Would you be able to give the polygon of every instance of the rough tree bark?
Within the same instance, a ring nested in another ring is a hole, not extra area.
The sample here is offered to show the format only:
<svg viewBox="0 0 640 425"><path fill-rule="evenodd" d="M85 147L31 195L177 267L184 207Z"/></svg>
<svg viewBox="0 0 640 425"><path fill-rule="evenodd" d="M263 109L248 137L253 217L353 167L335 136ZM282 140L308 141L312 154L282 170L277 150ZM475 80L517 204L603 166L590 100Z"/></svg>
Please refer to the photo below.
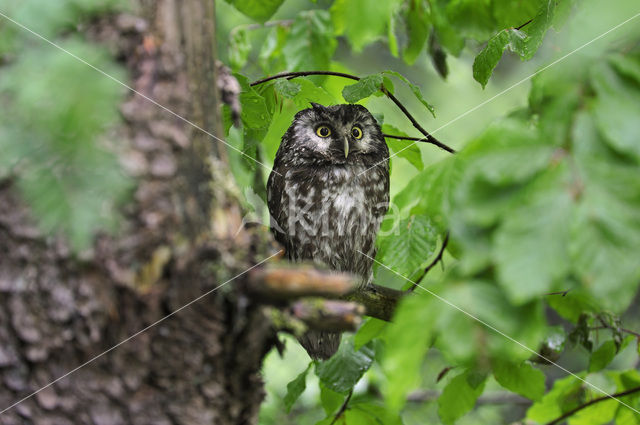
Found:
<svg viewBox="0 0 640 425"><path fill-rule="evenodd" d="M10 180L0 185L0 410L5 408L277 251L265 234L248 230L239 231L241 213L225 158L223 144L138 95L129 93L121 109L124 123L112 137L126 170L138 178L133 200L124 207L125 222L117 236L99 235L90 256L77 258L59 238L48 238L39 233L27 208ZM96 424L234 424L255 423L263 392L259 371L263 357L275 341L275 335L263 313L235 288L248 278L246 274L0 415L0 424ZM140 0L141 18L128 15L105 17L90 25L86 35L109 46L129 70L132 87L211 133L220 134L217 117L218 103L214 75L214 2L210 0Z"/></svg>

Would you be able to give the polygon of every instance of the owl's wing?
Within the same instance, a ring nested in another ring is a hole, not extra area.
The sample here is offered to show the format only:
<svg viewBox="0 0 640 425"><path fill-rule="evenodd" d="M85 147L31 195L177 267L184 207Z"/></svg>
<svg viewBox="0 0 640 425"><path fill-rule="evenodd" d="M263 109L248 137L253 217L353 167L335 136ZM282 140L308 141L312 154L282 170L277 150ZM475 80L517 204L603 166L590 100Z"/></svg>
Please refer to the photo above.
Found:
<svg viewBox="0 0 640 425"><path fill-rule="evenodd" d="M287 216L286 205L288 205L284 189L285 185L284 176L284 170L280 171L276 167L272 171L268 179L267 186L267 202L271 218L270 228L277 241L287 247L286 233L287 231L285 227L287 223Z"/></svg>

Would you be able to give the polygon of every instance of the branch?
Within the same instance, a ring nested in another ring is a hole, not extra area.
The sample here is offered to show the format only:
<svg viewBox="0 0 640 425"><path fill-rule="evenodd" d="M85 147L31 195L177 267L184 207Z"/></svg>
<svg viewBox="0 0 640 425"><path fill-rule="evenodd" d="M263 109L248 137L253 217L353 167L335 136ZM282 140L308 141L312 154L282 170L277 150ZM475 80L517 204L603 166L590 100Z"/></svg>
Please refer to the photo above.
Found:
<svg viewBox="0 0 640 425"><path fill-rule="evenodd" d="M366 315L387 321L391 321L398 302L402 297L406 295L406 292L374 284L370 284L365 288L347 295L345 299L356 302L364 306Z"/></svg>
<svg viewBox="0 0 640 425"><path fill-rule="evenodd" d="M365 311L364 307L356 303L347 301L328 300L320 298L308 298L295 302L291 307L291 311L293 316L301 320L310 328L317 330L337 332L356 331L362 320L362 316Z"/></svg>
<svg viewBox="0 0 640 425"><path fill-rule="evenodd" d="M398 301L406 292L396 290L375 284L361 288L362 283L361 279L349 274L325 270L318 270L309 265L294 264L288 265L279 264L275 266L267 266L256 268L250 272L247 280L243 283L245 292L251 297L264 304L285 305L292 300L312 296L351 301L364 307L363 314L387 321L391 320Z"/></svg>
<svg viewBox="0 0 640 425"><path fill-rule="evenodd" d="M572 289L568 289L568 290L552 292L544 294L544 295L548 296L555 295L560 295L563 297L565 297L571 290Z"/></svg>
<svg viewBox="0 0 640 425"><path fill-rule="evenodd" d="M437 141L434 141L427 138L423 138L408 136L402 136L383 133L383 137L396 139L403 140L409 140L419 142L431 143L451 153L457 153L454 149Z"/></svg>
<svg viewBox="0 0 640 425"><path fill-rule="evenodd" d="M344 401L342 405L336 414L330 425L333 425L345 411L346 410L351 398L353 394L353 390L352 388Z"/></svg>
<svg viewBox="0 0 640 425"><path fill-rule="evenodd" d="M524 23L514 29L519 30L520 30L529 24L533 21L533 18L530 19Z"/></svg>
<svg viewBox="0 0 640 425"><path fill-rule="evenodd" d="M560 423L567 418L573 415L579 411L590 406L603 401L610 399L614 399L632 394L640 391L640 386L621 392L612 395L608 395L597 398L590 401L574 408L563 414L554 420L545 425L555 425Z"/></svg>
<svg viewBox="0 0 640 425"><path fill-rule="evenodd" d="M531 401L526 398L514 393L506 392L497 392L480 396L476 401L476 405L494 405L498 404L521 405L530 405ZM420 390L410 393L407 397L407 402L417 403L433 401L438 399L443 392L436 390Z"/></svg>
<svg viewBox="0 0 640 425"><path fill-rule="evenodd" d="M415 119L409 112L403 104L391 93L383 86L382 86L381 90L388 98L392 100L411 122L413 126L425 136L427 142L435 145L451 153L455 153L455 150L442 143L424 129Z"/></svg>
<svg viewBox="0 0 640 425"><path fill-rule="evenodd" d="M379 89L391 100L393 101L410 121L414 127L425 136L423 139L418 139L437 146L451 153L455 152L453 149L444 144L439 141L422 127L401 102L383 86ZM291 79L299 77L314 75L322 75L335 76L349 79L359 81L361 77L345 73L329 71L299 71L297 72L286 72L278 74L255 81L250 84L251 87L268 82L273 80L282 78Z"/></svg>
<svg viewBox="0 0 640 425"><path fill-rule="evenodd" d="M257 297L262 301L280 301L296 299L309 296L322 296L330 298L338 298L356 290L360 284L361 280L349 274L319 270L310 265L298 264L279 264L275 266L267 266L256 268L250 272L246 285L246 289L248 293Z"/></svg>
<svg viewBox="0 0 640 425"><path fill-rule="evenodd" d="M406 292L413 292L419 284L419 283L427 274L438 262L442 260L443 254L448 244L449 238L449 232L447 232L437 256L434 259L424 270L422 274L418 279L414 280L413 285Z"/></svg>
<svg viewBox="0 0 640 425"><path fill-rule="evenodd" d="M354 75L339 72L327 71L298 71L296 72L287 72L281 73L255 81L249 84L251 87L271 81L277 79L285 78L288 79L313 75L323 75L336 76L354 80L359 82L360 78Z"/></svg>

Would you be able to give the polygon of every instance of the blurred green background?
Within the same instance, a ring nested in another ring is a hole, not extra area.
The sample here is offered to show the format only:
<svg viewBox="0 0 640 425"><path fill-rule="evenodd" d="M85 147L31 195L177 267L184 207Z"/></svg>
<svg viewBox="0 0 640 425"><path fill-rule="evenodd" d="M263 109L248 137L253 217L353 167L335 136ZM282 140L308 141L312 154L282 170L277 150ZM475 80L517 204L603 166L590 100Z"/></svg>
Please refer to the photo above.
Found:
<svg viewBox="0 0 640 425"><path fill-rule="evenodd" d="M375 269L375 282L400 289L416 278L423 288L401 303L391 324L369 319L356 334L345 338L338 356L324 364L313 365L293 337L283 336L287 347L282 356L270 352L262 367L268 393L260 414L260 424L331 424L351 388L354 395L336 424L472 424L547 423L605 393L638 390L618 401L602 401L571 416L570 425L638 424L639 399L637 291L640 280L640 6L636 0L530 0L318 0L216 1L218 57L233 71L241 84L242 124L231 126L229 109L223 108L228 143L269 165L294 114L311 102L344 103L342 91L347 84L389 131L421 136L392 102L342 78L316 76L249 87L251 81L283 71L329 70L382 79L384 70L396 71L418 86L426 101L435 107L435 119L405 82L392 76L395 94L428 131L459 152L454 155L421 142L391 160L393 209L378 240L380 266ZM0 179L13 178L44 231L64 234L78 252L89 249L96 231L117 231L118 211L129 199L136 180L124 173L116 156L123 89L3 19L0 25ZM124 82L128 77L109 51L85 39L82 24L102 14L132 10L126 0L62 0L54 2L0 0L0 10ZM229 149L230 163L248 209L268 224L263 191L268 172ZM435 256L447 231L452 236L443 261L422 280L422 270ZM581 379L532 355L537 351ZM393 153L409 143L389 141Z"/></svg>

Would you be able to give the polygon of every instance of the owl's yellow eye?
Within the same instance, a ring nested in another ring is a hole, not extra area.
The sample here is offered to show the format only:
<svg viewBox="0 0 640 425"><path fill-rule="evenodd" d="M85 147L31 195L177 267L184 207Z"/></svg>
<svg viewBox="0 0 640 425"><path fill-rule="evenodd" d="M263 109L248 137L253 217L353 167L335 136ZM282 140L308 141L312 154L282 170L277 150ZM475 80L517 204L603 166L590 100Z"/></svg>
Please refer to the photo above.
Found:
<svg viewBox="0 0 640 425"><path fill-rule="evenodd" d="M324 138L328 137L331 133L331 131L329 127L325 126L319 126L316 130L316 134L321 137Z"/></svg>
<svg viewBox="0 0 640 425"><path fill-rule="evenodd" d="M363 135L363 133L361 129L359 127L355 126L354 126L351 131L352 136L357 139L361 139Z"/></svg>

